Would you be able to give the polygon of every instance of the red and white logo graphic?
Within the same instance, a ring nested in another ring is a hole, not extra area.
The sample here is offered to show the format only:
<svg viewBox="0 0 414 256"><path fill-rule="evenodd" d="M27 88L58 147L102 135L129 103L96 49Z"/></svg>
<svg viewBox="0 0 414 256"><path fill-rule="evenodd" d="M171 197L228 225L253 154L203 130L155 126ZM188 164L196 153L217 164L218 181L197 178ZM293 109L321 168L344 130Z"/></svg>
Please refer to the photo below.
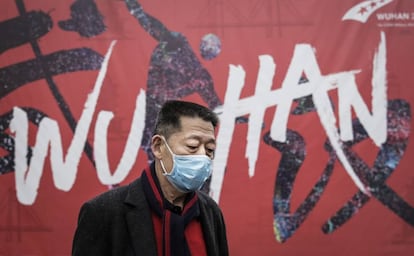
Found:
<svg viewBox="0 0 414 256"><path fill-rule="evenodd" d="M342 20L353 20L358 21L362 23L365 23L371 15L373 13L380 8L392 2L394 0L368 0L360 3L354 6L346 12L344 16L343 15Z"/></svg>

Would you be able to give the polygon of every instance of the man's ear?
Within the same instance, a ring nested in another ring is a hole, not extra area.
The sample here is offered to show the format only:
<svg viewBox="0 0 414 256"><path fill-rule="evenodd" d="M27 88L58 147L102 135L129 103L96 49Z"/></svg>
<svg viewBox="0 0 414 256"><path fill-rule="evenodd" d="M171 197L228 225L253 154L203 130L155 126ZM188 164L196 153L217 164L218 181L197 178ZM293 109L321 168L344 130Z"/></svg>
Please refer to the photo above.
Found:
<svg viewBox="0 0 414 256"><path fill-rule="evenodd" d="M161 147L162 143L162 139L160 135L154 135L151 140L151 147L154 157L161 159L162 157L162 152Z"/></svg>

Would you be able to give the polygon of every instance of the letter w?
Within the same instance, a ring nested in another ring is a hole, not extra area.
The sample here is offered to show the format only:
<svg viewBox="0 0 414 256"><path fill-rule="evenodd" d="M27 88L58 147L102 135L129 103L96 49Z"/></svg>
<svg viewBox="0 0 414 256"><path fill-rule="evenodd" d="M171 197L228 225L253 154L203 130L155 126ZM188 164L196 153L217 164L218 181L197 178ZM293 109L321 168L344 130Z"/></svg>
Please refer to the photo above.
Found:
<svg viewBox="0 0 414 256"><path fill-rule="evenodd" d="M67 152L65 159L63 159L63 154L61 138L58 125L56 121L49 118L45 118L40 122L32 157L30 161L29 170L27 165L28 131L28 119L26 113L18 107L14 107L13 116L10 125L11 131L15 133L15 184L17 192L17 198L20 203L27 205L32 205L37 197L38 189L44 165L45 158L50 145L51 168L55 185L59 190L68 191L72 188L76 177L77 169L87 136L100 92L106 73L109 61L115 42L114 40L110 45L104 60L93 89L84 105L84 109L81 115L72 140Z"/></svg>

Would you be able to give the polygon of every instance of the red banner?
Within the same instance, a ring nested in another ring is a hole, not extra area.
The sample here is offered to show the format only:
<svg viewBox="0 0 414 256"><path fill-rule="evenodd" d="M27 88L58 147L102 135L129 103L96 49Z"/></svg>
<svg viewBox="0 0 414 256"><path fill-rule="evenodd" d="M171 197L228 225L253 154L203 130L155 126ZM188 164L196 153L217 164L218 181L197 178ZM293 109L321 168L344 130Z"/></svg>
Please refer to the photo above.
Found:
<svg viewBox="0 0 414 256"><path fill-rule="evenodd" d="M414 2L410 0L238 1L120 1L86 0L42 1L4 0L0 13L0 255L69 255L80 206L83 202L115 186L127 184L138 177L151 159L149 142L157 112L162 104L169 99L191 100L212 108L220 117L213 174L205 189L220 205L225 217L231 255L408 255L414 251L414 174L410 165L414 149L411 140L411 106L414 102L412 67L414 58Z"/></svg>

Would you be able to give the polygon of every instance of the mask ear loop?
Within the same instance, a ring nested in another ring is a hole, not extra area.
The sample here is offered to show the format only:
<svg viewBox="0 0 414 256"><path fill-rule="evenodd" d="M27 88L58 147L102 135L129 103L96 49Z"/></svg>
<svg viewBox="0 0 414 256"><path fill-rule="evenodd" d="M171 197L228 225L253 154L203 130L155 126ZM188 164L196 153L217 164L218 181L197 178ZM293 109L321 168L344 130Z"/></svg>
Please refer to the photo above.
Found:
<svg viewBox="0 0 414 256"><path fill-rule="evenodd" d="M163 172L162 174L165 176L169 175L169 173L167 173L163 162L161 159L160 162Z"/></svg>
<svg viewBox="0 0 414 256"><path fill-rule="evenodd" d="M174 158L174 156L176 154L173 153L166 140L164 136L160 135L162 139L163 139L166 146L169 151Z"/></svg>
<svg viewBox="0 0 414 256"><path fill-rule="evenodd" d="M173 164L173 168L175 164L174 159L175 154L173 153L166 140L164 136L160 135L160 136L164 142L168 150L172 156ZM171 174L167 172L164 164L162 160L160 160L160 162L163 172L162 174L165 176L169 175Z"/></svg>

